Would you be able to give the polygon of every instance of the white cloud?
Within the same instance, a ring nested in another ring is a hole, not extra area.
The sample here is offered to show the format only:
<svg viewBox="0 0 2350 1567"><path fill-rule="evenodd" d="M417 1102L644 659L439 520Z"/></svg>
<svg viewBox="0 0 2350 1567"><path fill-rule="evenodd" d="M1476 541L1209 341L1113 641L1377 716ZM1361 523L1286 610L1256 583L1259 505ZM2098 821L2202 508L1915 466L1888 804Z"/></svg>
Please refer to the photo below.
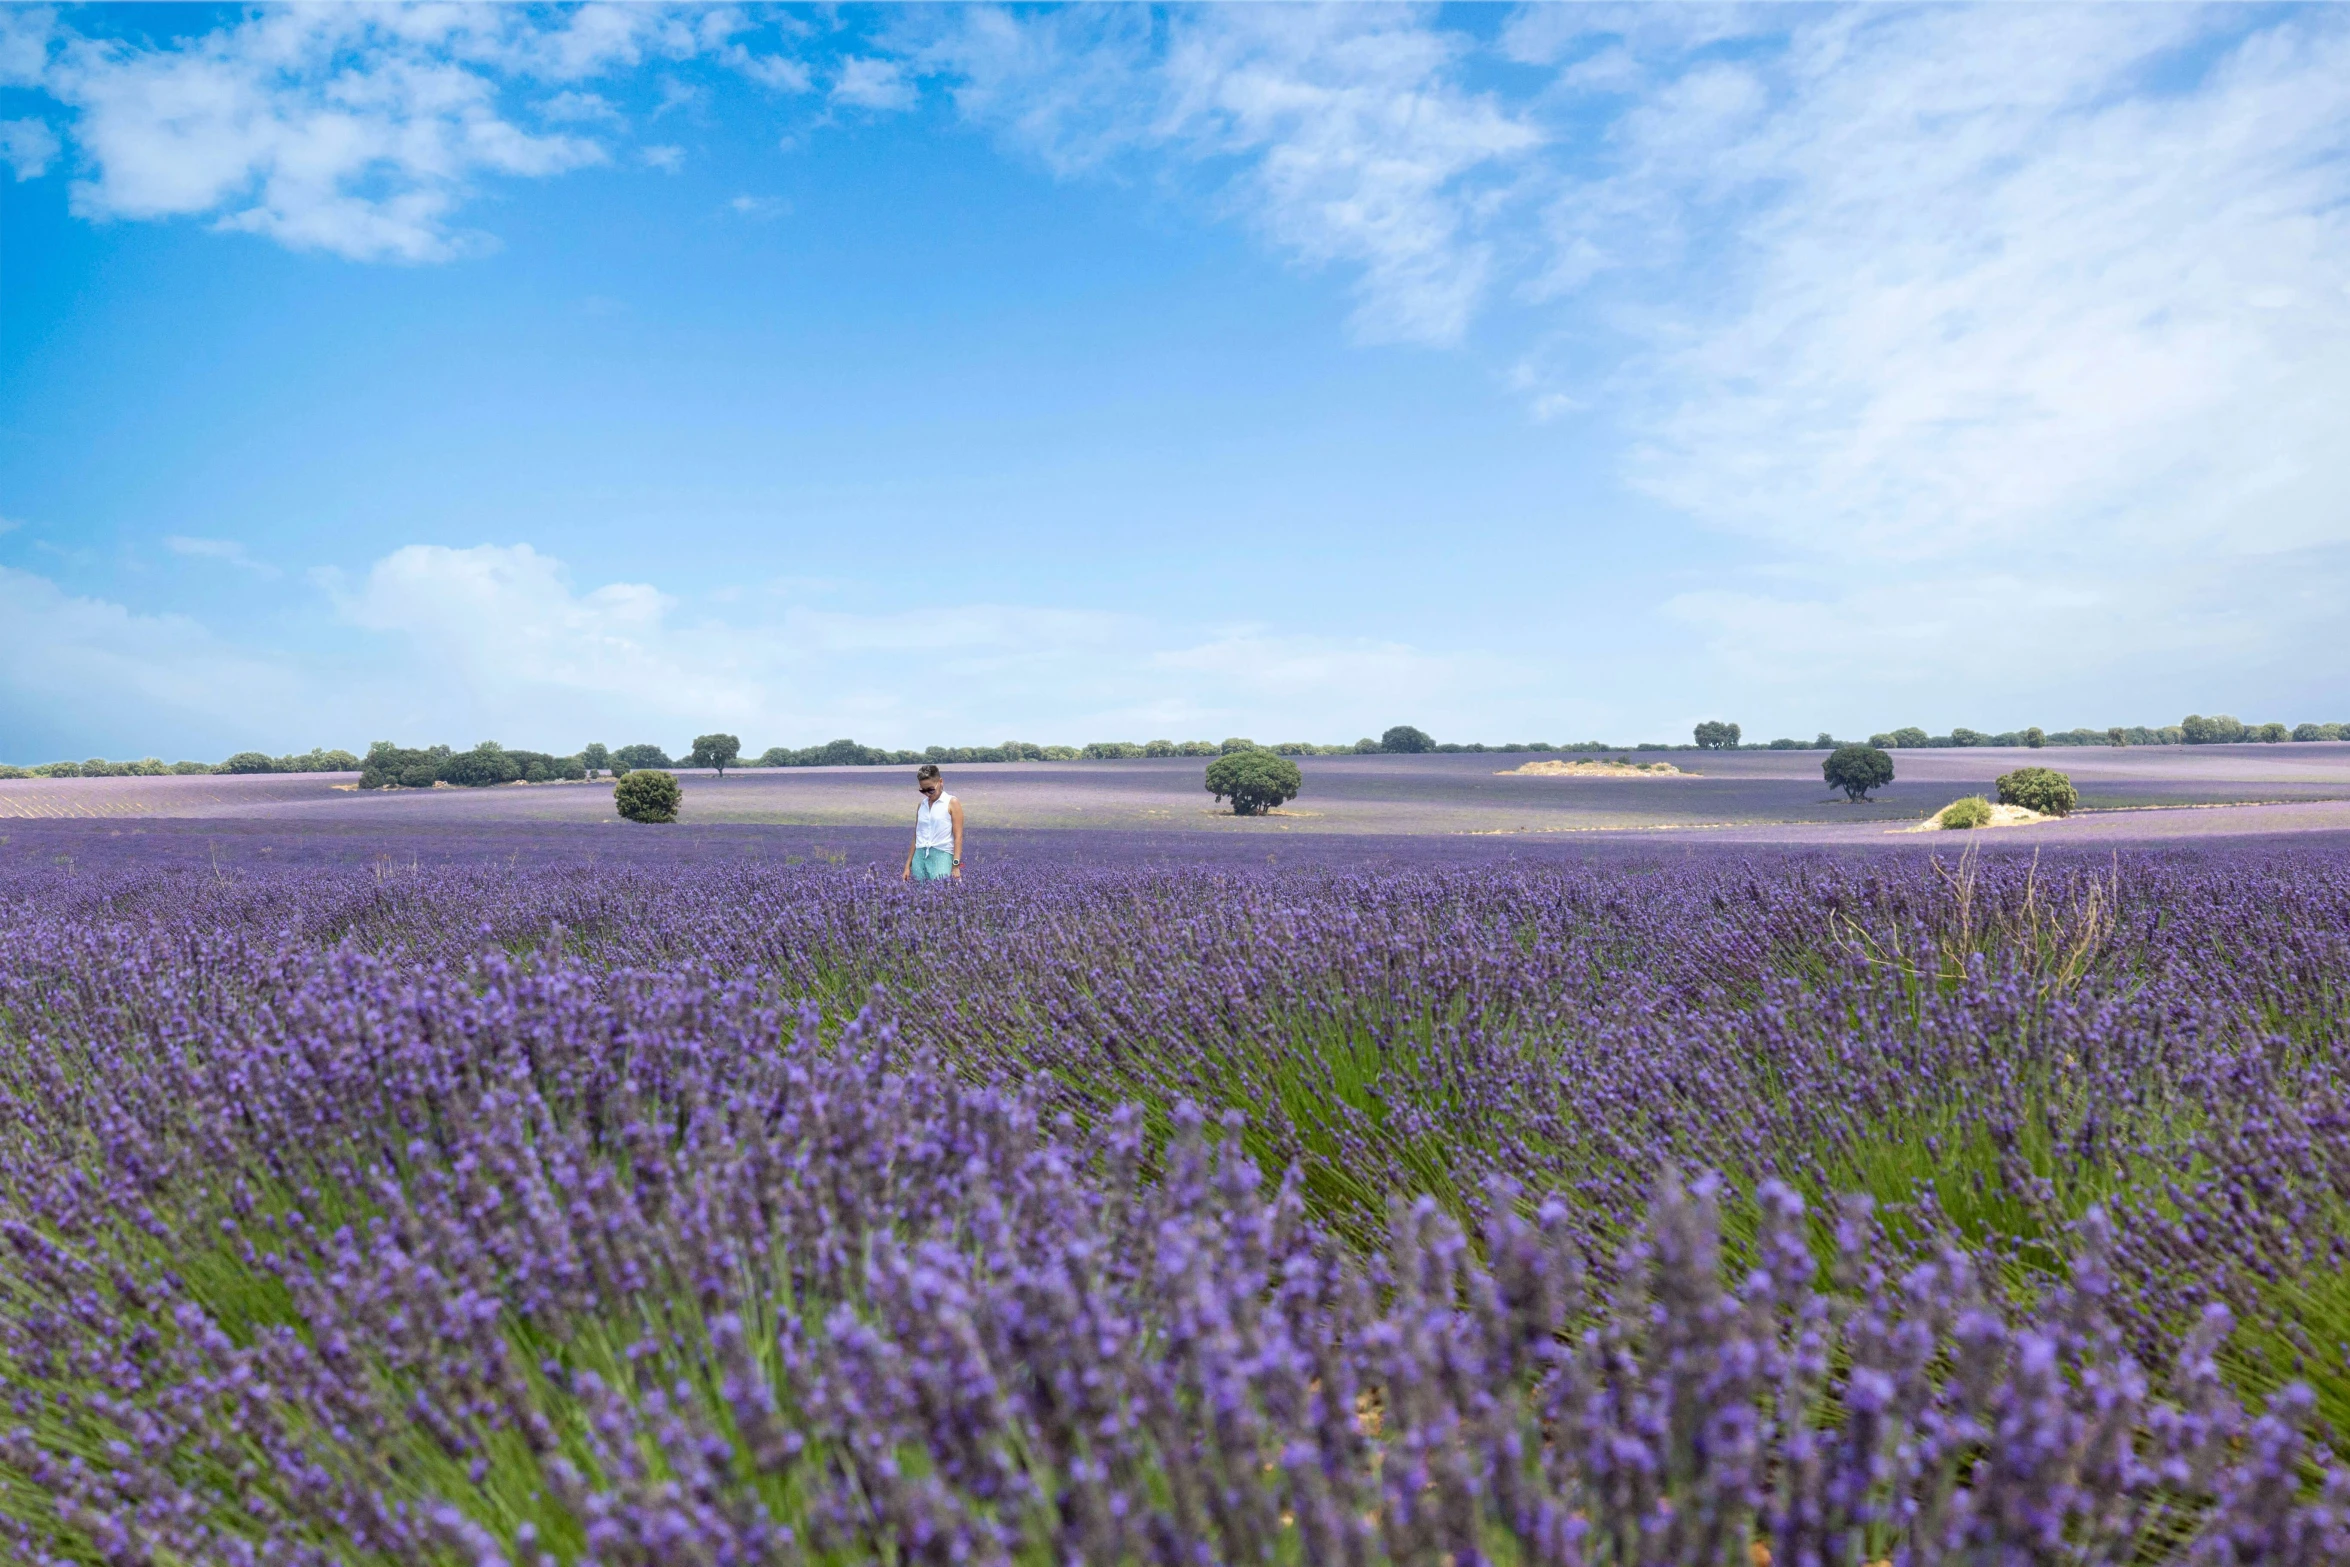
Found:
<svg viewBox="0 0 2350 1567"><path fill-rule="evenodd" d="M808 92L814 83L812 73L803 61L784 55L756 55L737 46L723 55L728 65L773 91L794 94Z"/></svg>
<svg viewBox="0 0 2350 1567"><path fill-rule="evenodd" d="M38 119L26 118L0 121L0 162L6 162L16 180L29 180L41 177L61 150L61 143L45 122Z"/></svg>
<svg viewBox="0 0 2350 1567"><path fill-rule="evenodd" d="M732 198L727 204L728 210L741 217L752 219L770 219L786 215L792 210L790 202L782 198L741 194Z"/></svg>
<svg viewBox="0 0 2350 1567"><path fill-rule="evenodd" d="M1440 707L1526 685L1523 673L1486 660L1425 653L1395 642L1320 639L1254 627L1206 629L1164 625L1140 616L1040 606L972 604L862 613L793 602L808 585L786 585L763 613L722 620L695 617L676 597L643 582L578 589L561 562L526 545L469 547L409 546L377 560L359 583L322 579L349 624L396 638L419 667L416 679L491 729L667 733L713 724L800 741L847 733L886 744L975 739L1013 730L1095 737L1187 723L1331 736L1375 723L1400 698Z"/></svg>
<svg viewBox="0 0 2350 1567"><path fill-rule="evenodd" d="M218 561L267 579L274 579L283 574L277 566L253 558L241 542L172 535L164 538L162 542L171 553L184 557Z"/></svg>
<svg viewBox="0 0 2350 1567"><path fill-rule="evenodd" d="M497 81L462 58L499 41L461 35L455 14L332 8L271 11L170 48L70 37L43 77L46 90L78 111L74 134L93 173L74 187L76 210L97 217L213 216L220 226L360 259L439 260L468 247L449 220L473 179L482 175L545 176L602 159L598 145L570 135L531 133L499 113Z"/></svg>
<svg viewBox="0 0 2350 1567"><path fill-rule="evenodd" d="M1545 138L1538 126L1463 83L1466 41L1415 11L1359 8L1223 7L1179 14L1159 27L1140 12L1048 12L1025 20L994 11L965 12L952 30L918 48L923 64L953 77L958 108L1066 175L1088 170L1135 148L1165 149L1197 167L1232 171L1226 199L1283 250L1312 265L1345 265L1358 273L1355 331L1365 340L1447 344L1461 338L1495 271L1492 227L1509 204L1510 182Z"/></svg>
<svg viewBox="0 0 2350 1567"><path fill-rule="evenodd" d="M211 721L223 734L250 734L256 725L277 726L284 711L304 701L303 682L288 661L254 654L223 642L199 623L178 615L141 615L118 603L67 594L47 578L0 566L0 619L10 630L0 641L0 709L15 715L16 725L125 730L128 718L180 730L193 718Z"/></svg>
<svg viewBox="0 0 2350 1567"><path fill-rule="evenodd" d="M682 168L686 150L677 145L652 145L641 149L639 155L642 162L649 167L673 173Z"/></svg>
<svg viewBox="0 0 2350 1567"><path fill-rule="evenodd" d="M875 57L852 56L842 60L830 97L835 104L881 112L901 111L911 108L917 100L915 88L908 79L905 66L899 61Z"/></svg>
<svg viewBox="0 0 2350 1567"><path fill-rule="evenodd" d="M597 93L566 90L556 94L541 104L539 111L541 118L551 123L582 122L621 122L624 118L619 109Z"/></svg>

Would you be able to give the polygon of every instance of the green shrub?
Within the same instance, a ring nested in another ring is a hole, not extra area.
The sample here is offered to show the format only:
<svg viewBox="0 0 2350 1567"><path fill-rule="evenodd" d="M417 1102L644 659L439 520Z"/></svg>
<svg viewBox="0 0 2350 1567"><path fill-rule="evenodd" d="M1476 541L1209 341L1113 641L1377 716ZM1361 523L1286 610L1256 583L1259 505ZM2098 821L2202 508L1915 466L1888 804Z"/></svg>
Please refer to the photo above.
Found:
<svg viewBox="0 0 2350 1567"><path fill-rule="evenodd" d="M2065 773L2044 767L2025 767L2000 776L1996 782L2000 803L2020 806L2049 816L2065 816L2078 804L2078 794Z"/></svg>
<svg viewBox="0 0 2350 1567"><path fill-rule="evenodd" d="M1262 814L1296 796L1302 788L1302 775L1294 762L1263 749L1250 749L1220 756L1206 768L1205 787L1219 800L1230 798L1234 815Z"/></svg>
<svg viewBox="0 0 2350 1567"><path fill-rule="evenodd" d="M1936 818L1943 829L1974 829L1989 826L1994 812L1989 801L1979 795L1962 798L1945 807Z"/></svg>
<svg viewBox="0 0 2350 1567"><path fill-rule="evenodd" d="M670 823L676 820L681 798L681 788L672 774L656 769L634 769L618 780L614 792L617 810L623 818L640 823Z"/></svg>
<svg viewBox="0 0 2350 1567"><path fill-rule="evenodd" d="M229 774L261 774L275 771L275 764L272 758L263 753L251 751L234 754L219 765L216 771Z"/></svg>
<svg viewBox="0 0 2350 1567"><path fill-rule="evenodd" d="M1870 790L1890 783L1895 775L1892 759L1885 750L1872 746L1854 744L1841 747L1823 760L1823 775L1829 786L1844 790L1849 800L1865 800Z"/></svg>
<svg viewBox="0 0 2350 1567"><path fill-rule="evenodd" d="M1428 752L1436 747L1430 735L1412 726L1398 725L1384 731L1380 741L1380 750L1392 753L1415 754Z"/></svg>
<svg viewBox="0 0 2350 1567"><path fill-rule="evenodd" d="M1157 758L1170 758L1179 754L1178 743L1165 739L1155 739L1144 743L1143 753L1146 757Z"/></svg>
<svg viewBox="0 0 2350 1567"><path fill-rule="evenodd" d="M648 743L639 743L620 747L611 753L611 761L616 771L623 769L664 769L675 765L670 757L658 746Z"/></svg>
<svg viewBox="0 0 2350 1567"><path fill-rule="evenodd" d="M1218 755L1230 755L1260 749L1254 740L1242 737L1228 737L1219 744Z"/></svg>

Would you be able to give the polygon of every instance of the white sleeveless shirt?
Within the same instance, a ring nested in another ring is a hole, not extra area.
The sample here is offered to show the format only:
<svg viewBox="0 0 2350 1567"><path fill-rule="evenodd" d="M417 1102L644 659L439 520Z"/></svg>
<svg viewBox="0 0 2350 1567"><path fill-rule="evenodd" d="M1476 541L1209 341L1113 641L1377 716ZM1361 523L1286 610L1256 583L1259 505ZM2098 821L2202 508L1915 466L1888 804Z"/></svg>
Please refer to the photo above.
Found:
<svg viewBox="0 0 2350 1567"><path fill-rule="evenodd" d="M953 831L950 807L956 797L942 790L936 803L924 798L917 810L915 845L917 849L933 848L953 850Z"/></svg>

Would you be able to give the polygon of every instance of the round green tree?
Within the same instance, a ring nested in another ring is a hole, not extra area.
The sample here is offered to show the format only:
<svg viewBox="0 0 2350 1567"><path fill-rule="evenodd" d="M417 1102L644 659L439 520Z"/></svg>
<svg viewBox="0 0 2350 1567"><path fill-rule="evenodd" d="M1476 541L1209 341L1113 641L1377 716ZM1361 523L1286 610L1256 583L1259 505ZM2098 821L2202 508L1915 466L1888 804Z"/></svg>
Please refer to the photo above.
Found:
<svg viewBox="0 0 2350 1567"><path fill-rule="evenodd" d="M673 775L656 769L631 770L616 783L614 794L618 813L628 820L645 823L667 823L676 821L682 790Z"/></svg>
<svg viewBox="0 0 2350 1567"><path fill-rule="evenodd" d="M2066 816L2078 803L2078 793L2065 773L2044 767L2024 767L2000 776L1996 781L2000 803L2020 806L2050 816Z"/></svg>
<svg viewBox="0 0 2350 1567"><path fill-rule="evenodd" d="M1387 753L1416 754L1432 751L1435 743L1429 735L1414 726L1400 725L1385 730L1380 741L1380 749Z"/></svg>
<svg viewBox="0 0 2350 1567"><path fill-rule="evenodd" d="M1206 768L1205 788L1219 800L1230 798L1235 815L1263 814L1300 793L1303 778L1295 763L1270 751L1249 750L1220 756Z"/></svg>
<svg viewBox="0 0 2350 1567"><path fill-rule="evenodd" d="M1865 800L1870 790L1890 783L1894 777L1893 761L1887 752L1874 746L1855 744L1843 746L1831 753L1823 762L1823 775L1828 785L1845 791L1849 800Z"/></svg>

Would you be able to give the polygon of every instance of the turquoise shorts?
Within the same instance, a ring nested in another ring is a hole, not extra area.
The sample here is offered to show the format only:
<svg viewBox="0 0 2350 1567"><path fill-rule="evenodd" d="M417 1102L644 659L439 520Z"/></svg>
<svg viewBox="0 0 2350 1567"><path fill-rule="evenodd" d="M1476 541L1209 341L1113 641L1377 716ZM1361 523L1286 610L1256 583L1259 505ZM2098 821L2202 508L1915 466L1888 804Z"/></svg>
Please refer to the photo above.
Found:
<svg viewBox="0 0 2350 1567"><path fill-rule="evenodd" d="M954 861L952 851L944 848L922 848L915 851L912 864L912 877L916 882L951 878Z"/></svg>

